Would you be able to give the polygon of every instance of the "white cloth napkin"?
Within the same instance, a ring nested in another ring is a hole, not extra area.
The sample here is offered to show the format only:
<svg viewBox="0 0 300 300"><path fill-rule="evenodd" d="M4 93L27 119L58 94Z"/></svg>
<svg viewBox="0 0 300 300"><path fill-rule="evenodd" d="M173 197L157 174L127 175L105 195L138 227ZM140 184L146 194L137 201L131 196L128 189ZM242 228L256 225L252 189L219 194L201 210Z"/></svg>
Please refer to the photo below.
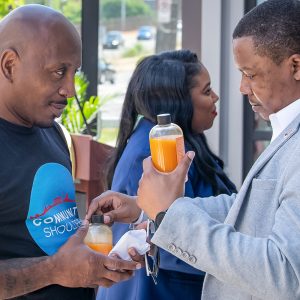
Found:
<svg viewBox="0 0 300 300"><path fill-rule="evenodd" d="M113 254L117 254L120 258L124 260L130 261L132 260L129 254L128 253L128 249L132 247L136 249L139 254L142 255L146 253L146 252L150 250L150 244L146 242L146 232L143 228L139 230L131 230L125 233L120 239L110 252L109 255Z"/></svg>

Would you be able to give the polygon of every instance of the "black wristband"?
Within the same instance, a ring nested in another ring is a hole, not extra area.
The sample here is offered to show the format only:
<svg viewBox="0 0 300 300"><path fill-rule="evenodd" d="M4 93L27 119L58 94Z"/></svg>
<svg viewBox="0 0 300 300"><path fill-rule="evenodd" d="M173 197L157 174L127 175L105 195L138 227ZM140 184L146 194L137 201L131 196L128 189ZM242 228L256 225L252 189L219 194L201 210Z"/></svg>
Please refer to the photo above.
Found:
<svg viewBox="0 0 300 300"><path fill-rule="evenodd" d="M166 211L162 211L157 214L155 218L154 224L155 226L155 230L157 230L163 219L167 211L166 209Z"/></svg>

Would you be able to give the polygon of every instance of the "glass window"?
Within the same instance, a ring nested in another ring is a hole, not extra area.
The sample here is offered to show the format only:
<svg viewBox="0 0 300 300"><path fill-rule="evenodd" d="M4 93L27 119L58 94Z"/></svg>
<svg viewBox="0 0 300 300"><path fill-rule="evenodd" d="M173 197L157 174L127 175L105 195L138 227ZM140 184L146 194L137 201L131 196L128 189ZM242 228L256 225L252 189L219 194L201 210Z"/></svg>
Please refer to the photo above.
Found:
<svg viewBox="0 0 300 300"><path fill-rule="evenodd" d="M270 141L265 141L259 140L254 142L254 162L259 156L266 148L270 143Z"/></svg>
<svg viewBox="0 0 300 300"><path fill-rule="evenodd" d="M257 0L257 5L258 5L266 1L267 0Z"/></svg>
<svg viewBox="0 0 300 300"><path fill-rule="evenodd" d="M24 4L39 4L51 7L56 10L60 11L62 13L75 25L79 32L80 32L81 24L81 11L82 5L81 7L82 0L23 0Z"/></svg>
<svg viewBox="0 0 300 300"><path fill-rule="evenodd" d="M98 95L104 99L108 99L106 103L101 109L102 127L100 141L114 146L116 138L123 101L129 80L134 69L138 61L142 58L149 55L163 51L177 49L181 49L181 34L182 30L181 13L181 0L100 0L99 37L99 61L105 62L106 67L104 68L99 65L98 70L100 74L98 80Z"/></svg>
<svg viewBox="0 0 300 300"><path fill-rule="evenodd" d="M271 122L268 122L262 119L258 114L254 114L254 122L255 130L258 131L258 130L261 131L272 131L272 129L270 123Z"/></svg>

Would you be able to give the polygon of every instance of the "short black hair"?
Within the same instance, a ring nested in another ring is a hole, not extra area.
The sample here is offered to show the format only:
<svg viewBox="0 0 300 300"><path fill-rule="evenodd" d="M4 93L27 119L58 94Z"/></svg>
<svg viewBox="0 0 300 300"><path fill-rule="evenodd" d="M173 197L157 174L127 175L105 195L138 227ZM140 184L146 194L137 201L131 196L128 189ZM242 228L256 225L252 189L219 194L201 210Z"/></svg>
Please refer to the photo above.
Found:
<svg viewBox="0 0 300 300"><path fill-rule="evenodd" d="M300 1L296 0L268 0L257 6L245 15L238 23L233 33L233 39L244 37L252 37L257 54L271 58L274 63L279 64L286 58L294 54L300 54Z"/></svg>

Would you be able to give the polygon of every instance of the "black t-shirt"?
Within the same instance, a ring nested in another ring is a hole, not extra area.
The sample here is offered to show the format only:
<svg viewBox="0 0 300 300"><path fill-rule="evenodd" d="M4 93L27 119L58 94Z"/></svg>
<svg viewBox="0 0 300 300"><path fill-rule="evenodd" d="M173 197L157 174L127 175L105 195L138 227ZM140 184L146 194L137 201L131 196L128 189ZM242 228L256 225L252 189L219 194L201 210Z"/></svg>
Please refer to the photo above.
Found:
<svg viewBox="0 0 300 300"><path fill-rule="evenodd" d="M64 141L55 127L47 128L41 128L35 127L29 128L12 124L0 118L0 260L13 258L36 257L48 255L53 255L80 226L75 199L75 191L71 173L71 164L67 147ZM16 299L85 299L93 299L94 293L92 289L75 288L75 289L52 285Z"/></svg>

